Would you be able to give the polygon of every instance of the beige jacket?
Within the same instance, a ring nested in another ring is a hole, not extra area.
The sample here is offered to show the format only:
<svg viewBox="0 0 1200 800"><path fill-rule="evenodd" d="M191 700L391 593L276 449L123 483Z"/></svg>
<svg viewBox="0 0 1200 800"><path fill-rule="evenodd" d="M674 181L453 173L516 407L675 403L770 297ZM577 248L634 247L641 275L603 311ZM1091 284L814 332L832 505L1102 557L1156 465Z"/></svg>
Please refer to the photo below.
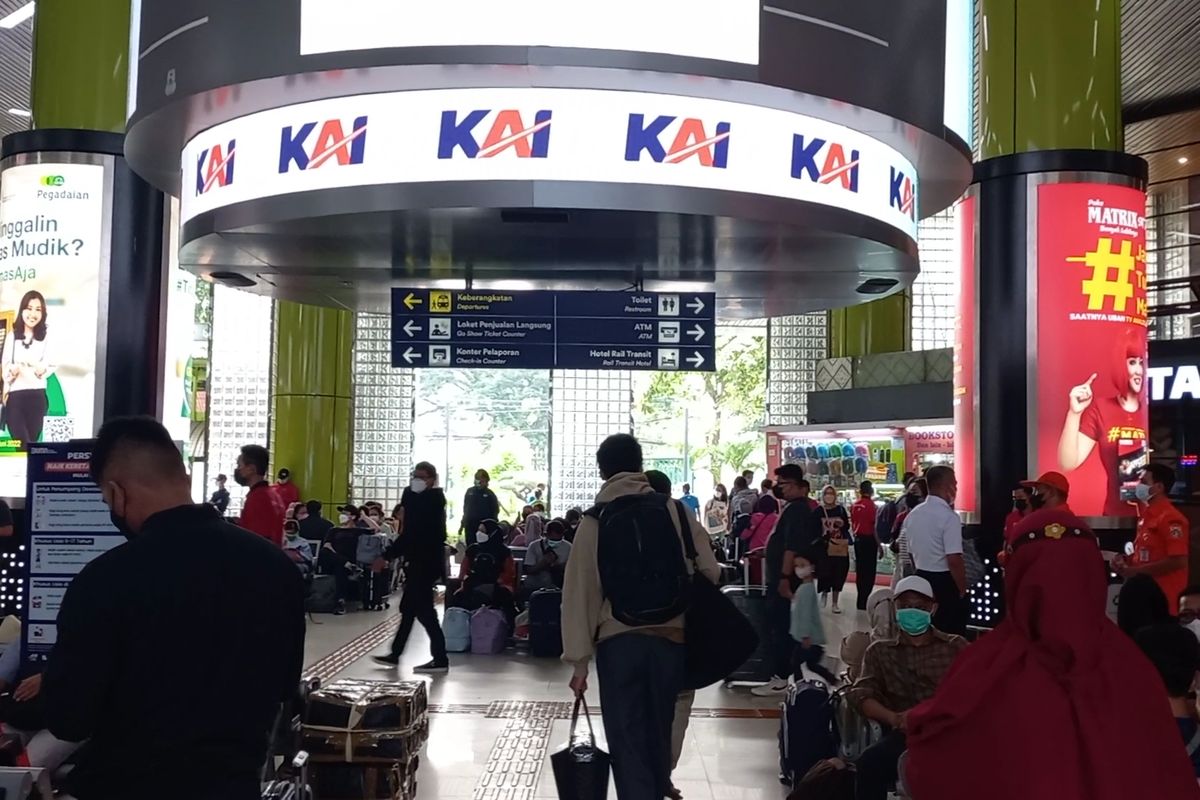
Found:
<svg viewBox="0 0 1200 800"><path fill-rule="evenodd" d="M658 627L631 628L613 619L610 603L603 596L598 568L597 547L599 525L596 519L585 515L578 528L565 573L562 610L563 660L575 666L576 675L586 674L597 643L620 634L632 632L661 636L682 642L684 622L682 615ZM684 514L696 551L700 572L715 583L719 581L720 571L707 532L691 514ZM653 493L643 473L620 473L605 483L596 497L596 503L606 503L624 495ZM690 561L687 570L693 571Z"/></svg>

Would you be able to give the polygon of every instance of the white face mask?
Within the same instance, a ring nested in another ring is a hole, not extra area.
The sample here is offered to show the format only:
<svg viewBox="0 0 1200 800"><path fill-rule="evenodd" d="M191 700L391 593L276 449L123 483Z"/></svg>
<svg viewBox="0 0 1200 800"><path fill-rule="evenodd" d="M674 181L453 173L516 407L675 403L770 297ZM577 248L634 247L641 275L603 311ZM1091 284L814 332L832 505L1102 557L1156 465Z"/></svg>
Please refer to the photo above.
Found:
<svg viewBox="0 0 1200 800"><path fill-rule="evenodd" d="M489 541L490 537L487 533L481 531L477 533L477 542L480 544L485 544Z"/></svg>
<svg viewBox="0 0 1200 800"><path fill-rule="evenodd" d="M797 577L802 580L809 578L813 573L813 567L809 566L803 567L796 567L794 571Z"/></svg>
<svg viewBox="0 0 1200 800"><path fill-rule="evenodd" d="M348 514L343 513L339 515L339 520L340 524L345 524L349 522L350 518Z"/></svg>
<svg viewBox="0 0 1200 800"><path fill-rule="evenodd" d="M1185 627L1189 630L1200 640L1200 618L1199 618L1187 624Z"/></svg>
<svg viewBox="0 0 1200 800"><path fill-rule="evenodd" d="M410 487L413 492L418 494L424 492L429 486L425 480L418 478L413 478L410 483Z"/></svg>

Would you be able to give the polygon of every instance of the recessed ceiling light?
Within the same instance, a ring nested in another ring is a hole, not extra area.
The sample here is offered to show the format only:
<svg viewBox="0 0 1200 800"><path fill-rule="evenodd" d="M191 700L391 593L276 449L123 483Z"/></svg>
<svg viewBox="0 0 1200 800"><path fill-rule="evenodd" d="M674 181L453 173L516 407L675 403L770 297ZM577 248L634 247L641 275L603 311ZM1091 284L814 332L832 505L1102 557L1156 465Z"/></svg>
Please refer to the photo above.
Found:
<svg viewBox="0 0 1200 800"><path fill-rule="evenodd" d="M32 117L32 112L26 109L12 107L7 110L8 113L17 116L28 118Z"/></svg>
<svg viewBox="0 0 1200 800"><path fill-rule="evenodd" d="M35 2L28 2L23 6L4 17L0 19L0 28L11 29L29 19L34 15L35 7Z"/></svg>
<svg viewBox="0 0 1200 800"><path fill-rule="evenodd" d="M1189 162L1189 158L1186 156L1180 156L1177 160L1179 164L1186 164Z"/></svg>

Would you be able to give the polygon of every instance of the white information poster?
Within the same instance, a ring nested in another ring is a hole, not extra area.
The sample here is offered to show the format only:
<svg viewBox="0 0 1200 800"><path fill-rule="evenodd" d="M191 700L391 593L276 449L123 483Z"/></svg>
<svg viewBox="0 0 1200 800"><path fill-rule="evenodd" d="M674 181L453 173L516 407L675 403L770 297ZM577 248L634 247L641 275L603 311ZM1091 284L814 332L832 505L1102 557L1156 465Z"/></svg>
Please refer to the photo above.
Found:
<svg viewBox="0 0 1200 800"><path fill-rule="evenodd" d="M103 261L104 167L99 164L37 164L12 166L0 173L0 328L3 338L0 361L4 411L0 427L0 496L19 496L24 493L25 453L33 442L65 441L93 435L100 274Z"/></svg>
<svg viewBox="0 0 1200 800"><path fill-rule="evenodd" d="M346 51L429 46L546 46L654 53L758 65L760 4L757 0L609 0L601 3L578 0L520 0L516 3L497 3L490 0L302 0L301 55Z"/></svg>

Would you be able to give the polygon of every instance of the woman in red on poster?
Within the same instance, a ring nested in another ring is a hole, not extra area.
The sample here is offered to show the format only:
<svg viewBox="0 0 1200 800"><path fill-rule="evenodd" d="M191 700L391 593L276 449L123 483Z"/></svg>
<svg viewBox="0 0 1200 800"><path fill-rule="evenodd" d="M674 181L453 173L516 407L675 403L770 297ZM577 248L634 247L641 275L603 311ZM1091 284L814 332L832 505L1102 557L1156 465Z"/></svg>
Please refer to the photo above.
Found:
<svg viewBox="0 0 1200 800"><path fill-rule="evenodd" d="M1096 448L1108 481L1103 514L1107 517L1132 514L1131 499L1122 499L1122 486L1136 484L1142 467L1147 463L1146 433L1144 426L1143 393L1146 364L1145 346L1138 331L1128 329L1118 343L1113 378L1117 394L1097 399L1092 385L1099 375L1095 372L1083 383L1070 390L1069 406L1059 444L1058 455L1061 469L1068 472L1080 468Z"/></svg>

